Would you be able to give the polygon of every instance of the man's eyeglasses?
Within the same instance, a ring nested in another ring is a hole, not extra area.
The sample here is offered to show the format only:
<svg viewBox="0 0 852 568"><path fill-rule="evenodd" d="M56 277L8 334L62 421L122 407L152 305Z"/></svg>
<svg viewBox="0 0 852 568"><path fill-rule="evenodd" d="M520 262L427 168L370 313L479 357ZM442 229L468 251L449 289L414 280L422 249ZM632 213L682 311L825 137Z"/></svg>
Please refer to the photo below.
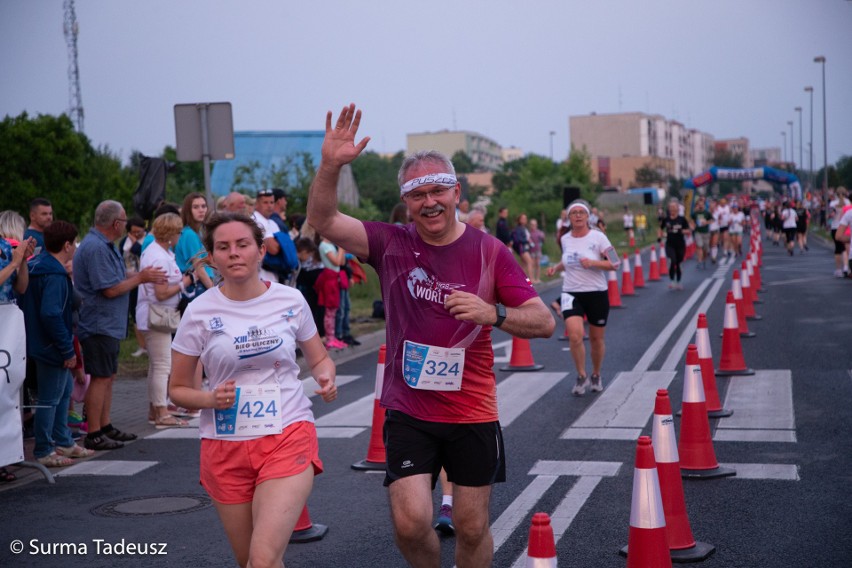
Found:
<svg viewBox="0 0 852 568"><path fill-rule="evenodd" d="M257 196L259 197L264 196L271 196L275 195L273 189L262 189L257 192Z"/></svg>
<svg viewBox="0 0 852 568"><path fill-rule="evenodd" d="M113 222L119 222L123 224L127 222L127 218L118 218Z"/></svg>
<svg viewBox="0 0 852 568"><path fill-rule="evenodd" d="M433 200L437 200L445 196L450 190L450 188L444 187L439 187L426 192L413 191L405 195L405 198L414 202L421 202L425 200L427 196L431 196Z"/></svg>

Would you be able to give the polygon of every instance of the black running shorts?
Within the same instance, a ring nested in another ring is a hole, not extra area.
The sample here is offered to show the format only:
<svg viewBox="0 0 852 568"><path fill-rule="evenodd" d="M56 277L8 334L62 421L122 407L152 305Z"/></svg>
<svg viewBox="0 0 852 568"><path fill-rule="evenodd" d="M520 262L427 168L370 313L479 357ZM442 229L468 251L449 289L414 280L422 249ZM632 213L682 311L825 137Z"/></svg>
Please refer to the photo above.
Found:
<svg viewBox="0 0 852 568"><path fill-rule="evenodd" d="M418 474L431 474L433 490L442 467L446 470L449 481L462 486L481 487L505 481L505 465L503 439L499 422L464 424L431 422L419 420L398 410L387 410L383 432L386 451L386 476L383 485L388 486L395 480Z"/></svg>

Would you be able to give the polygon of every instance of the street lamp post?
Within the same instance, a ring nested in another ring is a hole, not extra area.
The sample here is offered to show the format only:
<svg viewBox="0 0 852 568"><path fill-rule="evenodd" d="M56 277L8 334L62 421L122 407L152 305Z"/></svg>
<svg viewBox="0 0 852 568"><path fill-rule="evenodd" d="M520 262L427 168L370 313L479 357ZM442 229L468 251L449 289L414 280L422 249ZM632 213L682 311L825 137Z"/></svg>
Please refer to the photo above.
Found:
<svg viewBox="0 0 852 568"><path fill-rule="evenodd" d="M802 170L804 169L803 154L802 131L802 107L798 106L794 108L794 111L798 112L799 116L799 140L800 156L799 169Z"/></svg>
<svg viewBox="0 0 852 568"><path fill-rule="evenodd" d="M825 70L826 56L818 56L814 58L814 62L823 64L822 65L823 116L824 138L824 165L823 188L824 196L827 192L828 183L827 180L828 176L827 149L827 120L826 97L825 74Z"/></svg>
<svg viewBox="0 0 852 568"><path fill-rule="evenodd" d="M813 86L805 86L804 91L809 93L810 97L810 131L809 154L809 172L810 184L813 185Z"/></svg>
<svg viewBox="0 0 852 568"><path fill-rule="evenodd" d="M794 145L793 122L792 120L786 122L790 129L790 144L791 142L790 148L791 152L790 153L790 161L793 165L793 170L795 173L796 167L795 160Z"/></svg>
<svg viewBox="0 0 852 568"><path fill-rule="evenodd" d="M552 162L554 160L553 139L553 138L556 133L555 131L551 131L549 132L550 140L550 156Z"/></svg>
<svg viewBox="0 0 852 568"><path fill-rule="evenodd" d="M781 134L783 139L782 150L782 155L783 161L786 165L787 160L787 156L786 151L787 150L786 143L786 135L787 135L786 131L781 131Z"/></svg>

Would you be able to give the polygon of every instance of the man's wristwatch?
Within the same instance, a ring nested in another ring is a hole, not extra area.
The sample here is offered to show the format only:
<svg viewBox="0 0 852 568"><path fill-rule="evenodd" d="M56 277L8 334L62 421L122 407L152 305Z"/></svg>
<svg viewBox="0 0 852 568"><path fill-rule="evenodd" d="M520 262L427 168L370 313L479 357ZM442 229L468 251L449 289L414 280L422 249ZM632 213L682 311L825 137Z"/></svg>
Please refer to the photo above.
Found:
<svg viewBox="0 0 852 568"><path fill-rule="evenodd" d="M493 326L499 328L503 323L506 318L506 309L504 305L498 302L495 306L497 319Z"/></svg>

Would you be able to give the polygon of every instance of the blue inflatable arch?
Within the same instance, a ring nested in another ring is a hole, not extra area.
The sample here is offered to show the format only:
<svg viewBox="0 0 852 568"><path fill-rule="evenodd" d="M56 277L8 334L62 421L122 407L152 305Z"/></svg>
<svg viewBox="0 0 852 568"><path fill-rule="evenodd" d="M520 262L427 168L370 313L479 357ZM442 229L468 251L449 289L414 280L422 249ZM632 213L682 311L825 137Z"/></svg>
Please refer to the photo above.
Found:
<svg viewBox="0 0 852 568"><path fill-rule="evenodd" d="M798 178L792 173L770 167L748 168L721 168L714 166L707 171L686 181L685 184L686 188L695 189L718 180L740 181L761 179L787 185L793 198L801 200L802 190Z"/></svg>

